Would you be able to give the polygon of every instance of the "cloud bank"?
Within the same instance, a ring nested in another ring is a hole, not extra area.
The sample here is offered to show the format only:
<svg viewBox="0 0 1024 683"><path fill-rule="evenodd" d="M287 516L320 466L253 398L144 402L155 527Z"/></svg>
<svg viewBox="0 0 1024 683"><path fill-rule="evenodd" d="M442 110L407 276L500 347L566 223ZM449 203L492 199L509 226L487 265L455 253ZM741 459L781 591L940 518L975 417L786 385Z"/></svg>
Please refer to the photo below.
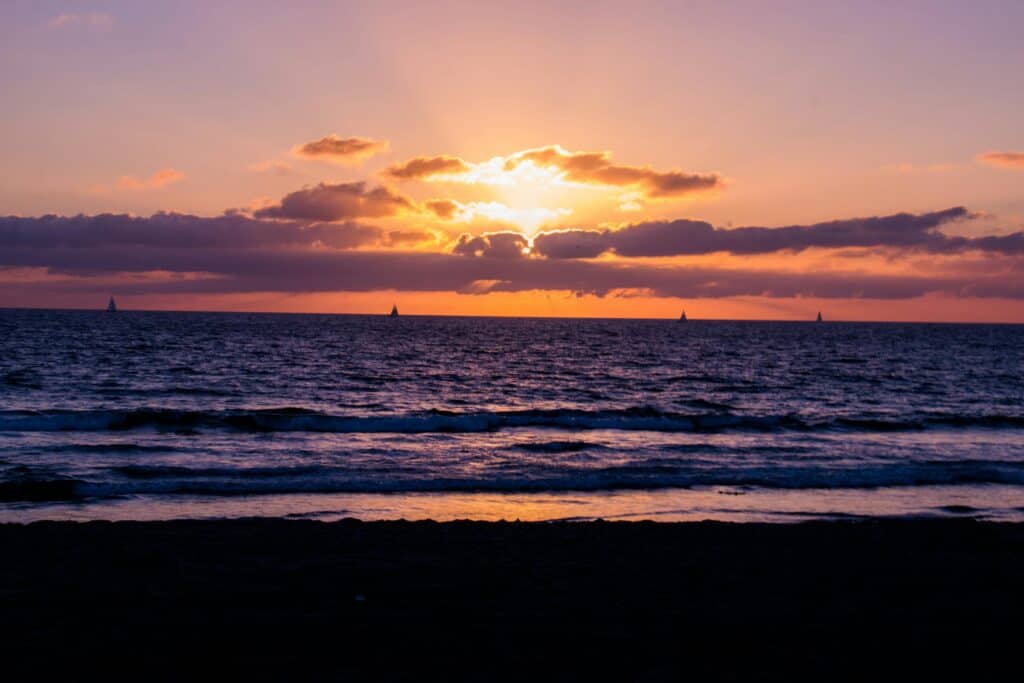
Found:
<svg viewBox="0 0 1024 683"><path fill-rule="evenodd" d="M75 249L87 254L113 250L127 252L139 248L198 250L207 249L242 250L289 248L316 248L347 249L434 241L433 233L420 230L385 230L376 226L352 222L334 223L311 223L256 220L235 211L218 217L203 217L173 213L158 213L146 218L121 214L104 214L89 216L0 217L0 247L44 252L53 249ZM0 254L0 267L8 264Z"/></svg>
<svg viewBox="0 0 1024 683"><path fill-rule="evenodd" d="M542 233L533 238L533 254L555 259L593 258L609 252L624 257L660 257L707 254L721 252L744 255L764 254L784 251L798 252L813 248L829 249L850 248L886 248L922 251L932 253L950 253L974 250L1012 254L1024 253L1024 233L1017 232L1009 235L973 238L946 235L937 229L943 225L971 217L965 207L954 207L946 210L916 215L908 213L833 221L809 225L772 228L762 227L716 228L703 221L683 220L638 223L612 230L564 230Z"/></svg>
<svg viewBox="0 0 1024 683"><path fill-rule="evenodd" d="M656 296L716 298L742 296L901 299L937 293L961 297L998 297L1024 299L1024 234L969 238L943 235L935 228L971 215L962 206L936 212L852 219L805 226L721 230L699 221L649 222L609 231L580 230L545 233L532 240L514 230L462 237L440 252L433 232L412 228L390 229L339 218L402 210L406 201L389 191L356 184L315 186L284 197L281 203L250 216L235 212L211 218L162 212L146 218L125 215L0 217L0 269L38 269L52 276L73 277L73 282L39 278L21 287L107 291L111 283L98 277L121 277L114 291L125 294L285 292L289 293L394 290L459 292L468 294L552 290L603 295L640 291ZM726 251L741 254L853 246L881 246L944 254L943 259L924 269L908 269L904 274L848 269L840 271L796 271L782 267L719 267L712 264L678 265L633 258ZM137 277L151 272L168 273L170 278ZM430 252L408 250L416 245L435 248ZM976 251L970 258L956 253Z"/></svg>
<svg viewBox="0 0 1024 683"><path fill-rule="evenodd" d="M962 297L991 297L1024 299L1024 277L1010 277L1004 272L983 272L900 275L858 272L820 272L800 273L780 270L697 267L663 268L640 263L469 258L453 254L376 251L211 248L205 249L142 247L127 249L109 246L90 249L57 246L44 250L21 247L4 249L3 261L7 267L46 268L50 273L83 277L121 273L163 272L206 275L199 278L174 278L158 281L126 278L116 291L126 294L285 292L295 293L392 290L413 291L446 291L478 294L540 290L559 290L603 296L625 290L643 290L655 296L695 298L720 298L737 296L902 299L937 293ZM74 282L75 290L88 291L88 279ZM37 287L62 287L70 285L43 282ZM96 291L109 291L108 283L96 284Z"/></svg>

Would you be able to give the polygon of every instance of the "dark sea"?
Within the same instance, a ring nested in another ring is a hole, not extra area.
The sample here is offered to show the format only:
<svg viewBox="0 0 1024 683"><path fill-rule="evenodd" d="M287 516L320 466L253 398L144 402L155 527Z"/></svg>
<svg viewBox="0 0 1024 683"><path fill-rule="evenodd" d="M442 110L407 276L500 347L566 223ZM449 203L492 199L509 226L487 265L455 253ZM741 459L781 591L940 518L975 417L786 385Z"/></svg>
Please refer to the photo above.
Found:
<svg viewBox="0 0 1024 683"><path fill-rule="evenodd" d="M864 516L969 516L1024 520L1024 326L428 317L1 310L0 315L0 521L270 516L307 518L646 519L796 520Z"/></svg>

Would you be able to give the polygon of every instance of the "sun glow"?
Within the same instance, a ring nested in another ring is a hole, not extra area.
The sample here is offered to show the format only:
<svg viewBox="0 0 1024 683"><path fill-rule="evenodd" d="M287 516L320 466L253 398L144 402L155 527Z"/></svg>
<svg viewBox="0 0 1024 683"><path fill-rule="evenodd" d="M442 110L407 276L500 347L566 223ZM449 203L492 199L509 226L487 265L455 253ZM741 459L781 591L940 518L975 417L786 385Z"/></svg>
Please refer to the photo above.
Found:
<svg viewBox="0 0 1024 683"><path fill-rule="evenodd" d="M565 172L550 165L538 165L530 161L509 168L508 162L511 157L496 156L486 161L470 165L468 170L457 173L438 174L430 177L431 181L500 186L509 186L527 183L539 183L548 186L562 181Z"/></svg>
<svg viewBox="0 0 1024 683"><path fill-rule="evenodd" d="M526 230L535 230L544 224L560 217L570 215L572 211L566 208L550 209L541 207L525 208L510 207L502 202L471 202L460 207L460 218L468 222L480 219L515 225Z"/></svg>
<svg viewBox="0 0 1024 683"><path fill-rule="evenodd" d="M613 212L640 212L650 204L716 196L726 181L717 172L699 173L675 169L659 170L649 166L618 164L608 151L570 151L558 145L526 149L476 163L451 155L412 157L407 162L390 165L383 172L384 177L397 182L417 181L434 185L432 191L440 195L455 191L455 195L433 201L460 204L460 210L444 216L470 222L479 217L534 230L544 225L554 228L553 221L570 213L570 209L556 208L570 206L577 222Z"/></svg>
<svg viewBox="0 0 1024 683"><path fill-rule="evenodd" d="M430 176L430 182L450 183L487 188L493 199L460 203L459 219L468 222L483 220L512 225L533 232L543 226L573 213L566 205L578 205L582 198L573 190L579 185L564 181L564 172L554 167L527 162L510 167L507 160L511 157L497 156L487 161L471 165L470 169L464 172Z"/></svg>

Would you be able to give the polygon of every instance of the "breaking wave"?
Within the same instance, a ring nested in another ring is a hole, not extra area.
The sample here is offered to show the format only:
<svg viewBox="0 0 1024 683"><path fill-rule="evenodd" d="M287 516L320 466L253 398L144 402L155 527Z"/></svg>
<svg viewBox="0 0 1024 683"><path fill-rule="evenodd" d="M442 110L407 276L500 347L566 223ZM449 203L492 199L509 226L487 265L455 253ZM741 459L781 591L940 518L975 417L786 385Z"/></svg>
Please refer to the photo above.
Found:
<svg viewBox="0 0 1024 683"><path fill-rule="evenodd" d="M467 412L429 411L403 414L366 416L329 414L298 408L258 410L194 411L148 408L125 410L45 411L0 411L0 432L109 431L152 429L168 431L226 430L253 432L406 433L475 433L527 427L572 430L613 430L679 432L758 431L766 432L823 430L872 432L978 428L993 429L1024 429L1024 416L999 414L969 416L925 413L902 419L885 419L870 417L836 417L821 419L791 414L779 415L737 415L729 413L680 413L644 407L616 410L592 410L568 409Z"/></svg>
<svg viewBox="0 0 1024 683"><path fill-rule="evenodd" d="M0 502L61 501L145 495L181 495L226 496L281 494L477 492L519 493L545 491L605 491L715 486L775 489L861 489L895 487L982 484L1024 485L1024 463L993 460L969 461L920 461L901 464L841 469L821 467L778 466L743 469L650 463L625 466L539 471L531 475L500 477L448 476L410 476L382 479L366 471L320 466L262 467L197 467L132 465L112 468L102 479L48 478L21 478L0 482Z"/></svg>

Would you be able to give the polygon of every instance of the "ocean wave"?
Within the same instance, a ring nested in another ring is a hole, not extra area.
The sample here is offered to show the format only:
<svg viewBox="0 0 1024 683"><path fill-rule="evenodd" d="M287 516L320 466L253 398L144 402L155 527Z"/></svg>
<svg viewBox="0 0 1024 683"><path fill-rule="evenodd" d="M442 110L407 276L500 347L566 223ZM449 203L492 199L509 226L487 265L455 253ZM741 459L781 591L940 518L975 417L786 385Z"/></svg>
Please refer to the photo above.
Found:
<svg viewBox="0 0 1024 683"><path fill-rule="evenodd" d="M182 452L186 450L184 446L165 444L140 444L124 442L117 443L85 443L51 444L37 447L41 450L51 453L92 453L105 454L109 453L130 454Z"/></svg>
<svg viewBox="0 0 1024 683"><path fill-rule="evenodd" d="M544 441L540 442L536 442L516 444L515 448L528 452L545 453L566 453L584 451L602 450L607 447L601 444L582 441Z"/></svg>
<svg viewBox="0 0 1024 683"><path fill-rule="evenodd" d="M932 428L961 429L965 428L1024 429L1024 415L971 415L919 414L900 419L863 418L853 417L814 418L791 414L775 415L738 415L726 412L686 414L647 407L614 410L551 409L474 412L431 411L386 415L337 415L297 408L254 410L197 411L148 408L129 410L39 411L0 411L0 431L37 432L62 431L112 431L150 429L169 431L226 430L251 432L407 433L475 433L527 427L572 430L609 430L679 432L758 431L766 432L823 430L873 432L922 430Z"/></svg>
<svg viewBox="0 0 1024 683"><path fill-rule="evenodd" d="M423 471L405 476L380 477L368 472L316 466L251 468L160 466L129 466L110 469L106 477L73 478L49 477L17 478L0 482L0 502L37 502L116 498L135 496L192 495L214 497L257 495L317 494L486 492L493 493L567 492L591 492L677 488L720 487L804 490L811 489L829 490L1001 484L1024 486L1024 463L985 460L962 462L924 461L892 465L843 469L816 467L710 468L677 467L652 463L642 465L551 471L504 477L441 476Z"/></svg>
<svg viewBox="0 0 1024 683"><path fill-rule="evenodd" d="M144 479L192 478L200 477L211 478L224 477L242 479L252 479L281 477L314 476L330 472L327 468L317 466L263 467L254 466L241 468L221 467L195 467L159 465L125 465L112 468L113 472L129 478Z"/></svg>

